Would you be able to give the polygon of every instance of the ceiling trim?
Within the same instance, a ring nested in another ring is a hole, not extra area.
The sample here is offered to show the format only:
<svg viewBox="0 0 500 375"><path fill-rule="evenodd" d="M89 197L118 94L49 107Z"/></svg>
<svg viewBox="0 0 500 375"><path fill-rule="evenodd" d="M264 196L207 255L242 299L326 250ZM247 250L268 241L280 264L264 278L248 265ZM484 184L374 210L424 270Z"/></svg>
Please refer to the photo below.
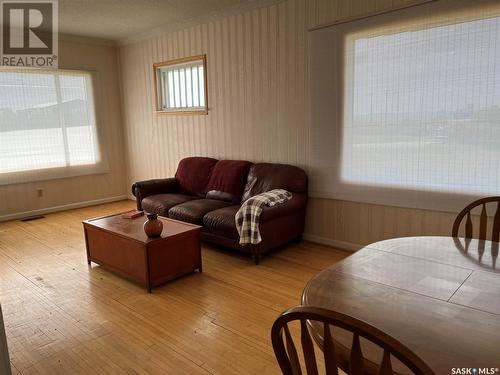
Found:
<svg viewBox="0 0 500 375"><path fill-rule="evenodd" d="M153 28L149 30L141 32L134 36L130 37L121 38L117 40L117 45L121 46L136 43L165 33L177 31L198 25L212 22L222 17L240 14L251 10L266 7L283 2L288 0L253 0L253 1L232 6L208 13L208 14L158 27Z"/></svg>

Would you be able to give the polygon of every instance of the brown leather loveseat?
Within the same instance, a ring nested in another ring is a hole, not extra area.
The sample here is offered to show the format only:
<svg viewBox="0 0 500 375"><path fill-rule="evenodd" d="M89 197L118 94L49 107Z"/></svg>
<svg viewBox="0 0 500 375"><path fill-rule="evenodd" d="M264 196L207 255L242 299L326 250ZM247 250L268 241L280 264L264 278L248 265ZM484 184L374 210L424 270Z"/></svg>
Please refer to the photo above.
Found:
<svg viewBox="0 0 500 375"><path fill-rule="evenodd" d="M180 161L175 177L137 182L133 184L132 191L136 198L138 209L156 213L162 216L203 226L202 239L212 243L246 252L251 253L256 264L260 261L261 254L300 237L303 232L307 199L307 176L302 169L290 165L266 163L254 163L238 160L220 160L203 157L189 157ZM257 245L249 245L241 246L235 223L235 215L242 202L255 195L277 188L290 191L293 195L289 201L281 205L264 208L259 223L262 242Z"/></svg>

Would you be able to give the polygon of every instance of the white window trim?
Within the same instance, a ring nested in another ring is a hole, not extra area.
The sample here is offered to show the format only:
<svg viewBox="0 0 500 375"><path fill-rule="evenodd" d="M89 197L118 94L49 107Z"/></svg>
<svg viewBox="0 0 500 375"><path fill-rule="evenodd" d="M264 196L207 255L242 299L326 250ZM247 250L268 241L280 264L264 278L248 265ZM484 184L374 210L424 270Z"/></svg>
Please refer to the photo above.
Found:
<svg viewBox="0 0 500 375"><path fill-rule="evenodd" d="M54 74L54 72L65 73L88 74L90 77L93 101L90 102L95 116L95 124L96 144L98 155L98 161L94 164L39 169L14 172L0 173L0 186L13 185L34 182L61 179L88 175L105 174L110 172L107 155L104 151L103 142L104 136L102 126L101 116L98 104L102 97L99 82L100 82L99 71L92 69L61 69L53 70L45 68L22 68L23 71L32 71L38 73ZM6 71L10 70L15 71L20 69L13 67L0 67L0 70Z"/></svg>
<svg viewBox="0 0 500 375"><path fill-rule="evenodd" d="M310 109L310 122L311 126L309 166L310 182L309 195L316 198L333 199L372 204L458 213L466 205L476 199L484 197L484 195L463 193L451 193L439 191L431 191L393 187L359 185L342 181L341 174L343 111L345 35L351 31L357 31L385 23L393 23L397 20L402 21L406 19L411 20L418 16L436 15L442 12L456 11L462 8L466 17L468 7L495 6L495 2L480 0L476 1L459 0L451 2L432 2L413 7L350 22L345 22L310 31L309 39ZM323 128L331 133L327 136L312 129L317 124L323 124ZM336 29L335 33L331 32L332 28ZM333 138L334 142L326 143ZM331 90L335 86L339 90Z"/></svg>

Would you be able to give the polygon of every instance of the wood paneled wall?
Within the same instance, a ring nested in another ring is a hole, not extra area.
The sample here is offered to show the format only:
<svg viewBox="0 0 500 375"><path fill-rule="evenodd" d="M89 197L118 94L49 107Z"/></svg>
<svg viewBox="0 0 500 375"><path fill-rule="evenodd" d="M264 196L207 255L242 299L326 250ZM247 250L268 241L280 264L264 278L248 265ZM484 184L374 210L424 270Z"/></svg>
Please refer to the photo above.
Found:
<svg viewBox="0 0 500 375"><path fill-rule="evenodd" d="M123 96L123 108L129 167L128 185L137 180L172 175L180 158L194 155L290 163L307 168L309 151L309 135L307 51L307 29L322 24L422 2L422 0L288 0L235 14L223 16L137 42L122 46L120 50ZM381 239L404 235L449 234L454 214L389 207L324 199L311 199L308 209L307 230L309 238L334 245L352 248ZM208 70L209 116L168 116L154 114L152 65L156 62L197 54L207 54Z"/></svg>
<svg viewBox="0 0 500 375"><path fill-rule="evenodd" d="M162 35L121 48L121 61L127 145L130 169L129 182L153 176L164 176L174 174L179 159L186 156L199 155L227 158L280 161L305 166L307 162L308 148L308 131L306 109L306 23L307 7L305 2L292 0L219 19ZM152 68L153 63L197 54L207 54L209 115L187 116L158 115L154 113L154 102Z"/></svg>
<svg viewBox="0 0 500 375"><path fill-rule="evenodd" d="M126 186L125 177L126 173L123 142L123 129L121 121L117 47L101 41L87 38L66 37L62 35L59 48L60 68L75 69L91 69L98 72L99 78L100 101L98 107L100 118L99 126L104 128L104 150L107 154L109 165L109 173L10 185L0 186L0 220L25 212L29 215L38 211L53 207L69 205L87 201L104 201L126 195ZM43 189L43 196L38 198L37 189Z"/></svg>
<svg viewBox="0 0 500 375"><path fill-rule="evenodd" d="M378 205L327 199L311 199L308 207L306 237L311 240L354 251L364 245L380 240L397 237L425 235L435 235L450 236L453 222L456 215L452 213Z"/></svg>

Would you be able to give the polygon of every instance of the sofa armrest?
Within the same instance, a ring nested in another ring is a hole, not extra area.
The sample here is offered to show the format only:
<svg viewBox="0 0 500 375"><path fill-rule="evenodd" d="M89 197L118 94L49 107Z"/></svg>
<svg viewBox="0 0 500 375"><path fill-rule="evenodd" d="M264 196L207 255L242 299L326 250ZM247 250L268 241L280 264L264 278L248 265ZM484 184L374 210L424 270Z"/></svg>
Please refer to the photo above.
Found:
<svg viewBox="0 0 500 375"><path fill-rule="evenodd" d="M132 185L132 193L136 198L138 211L143 209L141 204L142 200L148 196L159 194L178 193L180 189L180 186L178 182L175 178L168 178L164 179L156 179L141 181L137 182Z"/></svg>
<svg viewBox="0 0 500 375"><path fill-rule="evenodd" d="M292 198L285 203L270 207L269 206L265 206L262 211L260 218L260 222L264 222L269 221L278 217L285 216L294 213L301 210L305 210L307 202L307 195L303 194L293 193Z"/></svg>

